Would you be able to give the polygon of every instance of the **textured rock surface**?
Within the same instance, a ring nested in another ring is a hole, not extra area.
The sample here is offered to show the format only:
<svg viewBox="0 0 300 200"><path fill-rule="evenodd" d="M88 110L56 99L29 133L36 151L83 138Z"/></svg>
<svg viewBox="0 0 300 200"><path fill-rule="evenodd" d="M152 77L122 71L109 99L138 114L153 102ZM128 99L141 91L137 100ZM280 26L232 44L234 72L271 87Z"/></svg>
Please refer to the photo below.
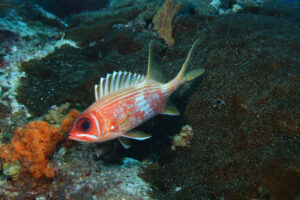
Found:
<svg viewBox="0 0 300 200"><path fill-rule="evenodd" d="M43 1L39 1L39 3L42 7L48 11L53 13L60 17L64 17L70 15L74 13L79 13L85 11L97 10L106 6L108 2L108 0L87 0L83 1L79 0L45 0Z"/></svg>
<svg viewBox="0 0 300 200"><path fill-rule="evenodd" d="M201 34L204 39L195 55L193 65L199 66L200 57L206 58L204 65L206 73L201 81L193 83L194 87L180 103L187 123L192 126L195 132L190 149L183 149L176 154L165 151L165 157L172 157L169 161L162 160L160 165L153 165L147 168L143 177L159 189L160 198L196 199L200 196L207 199L225 197L225 199L242 198L264 198L268 196L275 199L294 199L299 197L300 181L299 136L299 78L300 48L299 26L292 21L274 17L254 15L241 15L237 16L225 16L214 18ZM218 99L227 103L223 106L213 106ZM174 99L183 97L178 92ZM286 190L279 185L286 185ZM159 178L164 173L164 179Z"/></svg>

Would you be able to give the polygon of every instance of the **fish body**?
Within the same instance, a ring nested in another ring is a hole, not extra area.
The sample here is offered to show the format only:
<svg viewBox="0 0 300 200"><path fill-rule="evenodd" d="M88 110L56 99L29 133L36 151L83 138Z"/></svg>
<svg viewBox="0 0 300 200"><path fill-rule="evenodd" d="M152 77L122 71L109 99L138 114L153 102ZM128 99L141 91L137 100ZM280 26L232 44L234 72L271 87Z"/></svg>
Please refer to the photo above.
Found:
<svg viewBox="0 0 300 200"><path fill-rule="evenodd" d="M151 68L151 43L149 48L148 71L147 76L125 72L113 72L113 74L109 74L104 78L100 78L100 84L95 86L95 95L96 101L85 110L75 121L69 135L69 139L86 142L102 142L118 138L123 146L127 147L125 138L129 138L133 139L142 140L149 138L149 135L138 131L131 131L136 127L156 115L161 114L178 115L178 111L175 107L167 105L168 97L179 87L185 82L193 79L201 75L205 71L202 69L195 70L190 73L185 74L186 69L199 39L198 39L192 47L182 68L176 77L168 83L161 83L155 80L157 71Z"/></svg>

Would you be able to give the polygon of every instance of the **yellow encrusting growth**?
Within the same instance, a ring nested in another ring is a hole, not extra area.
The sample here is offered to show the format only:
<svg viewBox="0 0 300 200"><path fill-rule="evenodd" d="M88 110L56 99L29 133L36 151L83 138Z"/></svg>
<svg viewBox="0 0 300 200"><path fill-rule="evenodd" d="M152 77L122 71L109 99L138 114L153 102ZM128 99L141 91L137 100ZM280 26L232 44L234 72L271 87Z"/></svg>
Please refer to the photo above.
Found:
<svg viewBox="0 0 300 200"><path fill-rule="evenodd" d="M165 40L169 47L170 47L174 44L174 40L172 36L172 21L174 17L178 12L180 8L180 3L177 3L174 9L173 8L173 0L165 0L164 4L162 6L158 12L156 14L153 19L154 27L158 32L159 36Z"/></svg>
<svg viewBox="0 0 300 200"><path fill-rule="evenodd" d="M190 143L193 137L194 133L193 129L189 125L185 125L187 126L182 127L181 132L177 134L174 136L172 144L171 149L175 151L176 149L176 147L190 147Z"/></svg>

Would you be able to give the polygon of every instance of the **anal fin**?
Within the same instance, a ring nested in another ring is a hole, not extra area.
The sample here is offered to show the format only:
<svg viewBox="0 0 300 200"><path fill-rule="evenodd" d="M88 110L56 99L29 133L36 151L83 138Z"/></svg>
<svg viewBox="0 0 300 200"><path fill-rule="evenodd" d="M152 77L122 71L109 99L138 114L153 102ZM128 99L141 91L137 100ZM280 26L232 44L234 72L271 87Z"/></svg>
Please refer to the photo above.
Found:
<svg viewBox="0 0 300 200"><path fill-rule="evenodd" d="M160 114L162 114L174 116L176 116L180 115L180 113L178 109L173 105L172 104L168 104L166 109L165 109L163 113Z"/></svg>
<svg viewBox="0 0 300 200"><path fill-rule="evenodd" d="M120 137L123 137L137 140L143 140L147 139L151 137L151 135L143 132L141 131L134 130L127 132Z"/></svg>

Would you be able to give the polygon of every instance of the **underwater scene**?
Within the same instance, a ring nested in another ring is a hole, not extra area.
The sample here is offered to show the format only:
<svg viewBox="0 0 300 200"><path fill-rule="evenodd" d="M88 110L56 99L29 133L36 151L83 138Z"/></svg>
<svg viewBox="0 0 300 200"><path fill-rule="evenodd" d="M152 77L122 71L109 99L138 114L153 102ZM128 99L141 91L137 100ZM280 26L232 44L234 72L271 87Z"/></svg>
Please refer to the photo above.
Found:
<svg viewBox="0 0 300 200"><path fill-rule="evenodd" d="M300 0L63 0L0 0L0 199L7 200L92 200L300 200Z"/></svg>

